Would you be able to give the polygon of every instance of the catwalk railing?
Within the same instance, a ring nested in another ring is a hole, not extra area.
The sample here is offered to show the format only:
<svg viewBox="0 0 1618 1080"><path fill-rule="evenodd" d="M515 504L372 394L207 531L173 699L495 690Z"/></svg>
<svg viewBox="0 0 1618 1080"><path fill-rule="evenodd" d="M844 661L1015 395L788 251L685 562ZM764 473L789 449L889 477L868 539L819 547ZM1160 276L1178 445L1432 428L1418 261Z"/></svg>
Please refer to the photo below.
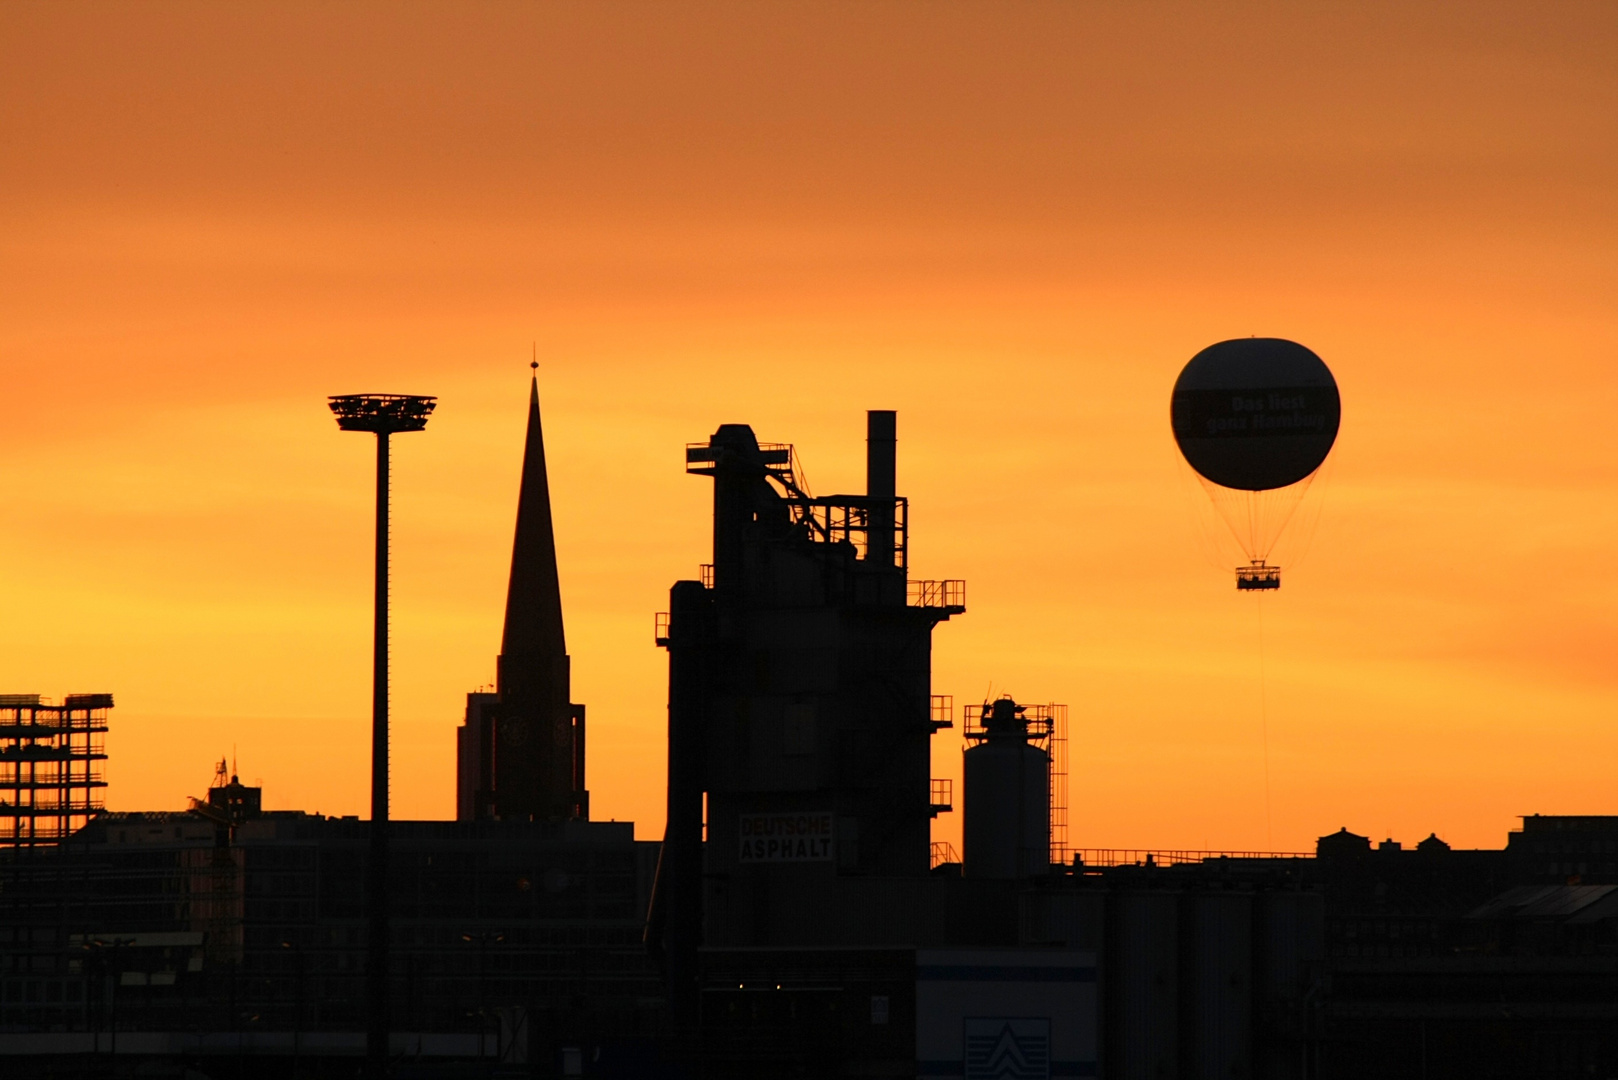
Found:
<svg viewBox="0 0 1618 1080"><path fill-rule="evenodd" d="M1180 849L1102 849L1076 848L1070 850L1072 864L1077 867L1158 866L1193 864L1222 859L1237 860L1268 860L1314 858L1314 852L1224 851Z"/></svg>

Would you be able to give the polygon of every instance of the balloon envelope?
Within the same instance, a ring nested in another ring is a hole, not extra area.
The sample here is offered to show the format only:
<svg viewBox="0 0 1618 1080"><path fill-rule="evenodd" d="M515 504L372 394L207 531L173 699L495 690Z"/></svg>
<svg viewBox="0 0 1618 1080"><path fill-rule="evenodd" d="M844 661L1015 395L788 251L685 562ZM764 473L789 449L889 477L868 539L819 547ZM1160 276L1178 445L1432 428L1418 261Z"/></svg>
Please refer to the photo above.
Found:
<svg viewBox="0 0 1618 1080"><path fill-rule="evenodd" d="M1281 338L1246 338L1220 342L1199 352L1183 369L1172 392L1171 417L1175 438L1186 460L1202 477L1220 486L1249 491L1262 491L1291 485L1310 475L1321 465L1333 445L1340 423L1340 398L1334 378L1324 362L1308 348Z"/></svg>

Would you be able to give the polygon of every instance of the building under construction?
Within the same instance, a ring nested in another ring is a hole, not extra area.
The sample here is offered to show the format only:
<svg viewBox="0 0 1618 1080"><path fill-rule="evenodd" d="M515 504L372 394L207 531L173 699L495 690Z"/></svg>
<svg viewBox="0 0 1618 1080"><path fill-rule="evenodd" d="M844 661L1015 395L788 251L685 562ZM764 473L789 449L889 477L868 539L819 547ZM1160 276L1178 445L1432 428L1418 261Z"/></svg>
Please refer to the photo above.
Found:
<svg viewBox="0 0 1618 1080"><path fill-rule="evenodd" d="M0 846L11 847L58 842L74 833L103 808L102 794L106 785L102 764L106 759L105 740L112 694L70 694L57 706L34 694L0 694Z"/></svg>

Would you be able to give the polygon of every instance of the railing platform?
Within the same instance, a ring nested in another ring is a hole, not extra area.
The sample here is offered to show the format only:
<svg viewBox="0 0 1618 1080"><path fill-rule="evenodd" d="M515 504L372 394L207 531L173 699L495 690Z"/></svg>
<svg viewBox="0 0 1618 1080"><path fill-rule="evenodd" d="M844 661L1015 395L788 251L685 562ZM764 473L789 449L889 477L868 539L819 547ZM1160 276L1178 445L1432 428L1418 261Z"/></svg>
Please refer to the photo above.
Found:
<svg viewBox="0 0 1618 1080"><path fill-rule="evenodd" d="M966 582L960 578L940 580L907 580L907 606L943 611L946 615L963 614L966 609Z"/></svg>
<svg viewBox="0 0 1618 1080"><path fill-rule="evenodd" d="M1076 867L1164 866L1194 864L1223 859L1248 861L1269 860L1314 859L1315 852L1225 851L1178 849L1070 849L1068 861Z"/></svg>

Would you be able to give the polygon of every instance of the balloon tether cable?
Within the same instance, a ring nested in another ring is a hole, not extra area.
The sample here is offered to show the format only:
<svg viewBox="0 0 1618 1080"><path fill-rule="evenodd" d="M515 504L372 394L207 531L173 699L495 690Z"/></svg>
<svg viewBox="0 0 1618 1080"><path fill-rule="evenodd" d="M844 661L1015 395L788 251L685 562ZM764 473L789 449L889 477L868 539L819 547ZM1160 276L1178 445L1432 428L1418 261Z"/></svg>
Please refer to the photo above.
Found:
<svg viewBox="0 0 1618 1080"><path fill-rule="evenodd" d="M1261 728L1267 844L1268 849L1274 850L1269 752L1268 743L1267 700L1267 688L1262 609L1262 593L1258 598L1258 636L1260 672Z"/></svg>

